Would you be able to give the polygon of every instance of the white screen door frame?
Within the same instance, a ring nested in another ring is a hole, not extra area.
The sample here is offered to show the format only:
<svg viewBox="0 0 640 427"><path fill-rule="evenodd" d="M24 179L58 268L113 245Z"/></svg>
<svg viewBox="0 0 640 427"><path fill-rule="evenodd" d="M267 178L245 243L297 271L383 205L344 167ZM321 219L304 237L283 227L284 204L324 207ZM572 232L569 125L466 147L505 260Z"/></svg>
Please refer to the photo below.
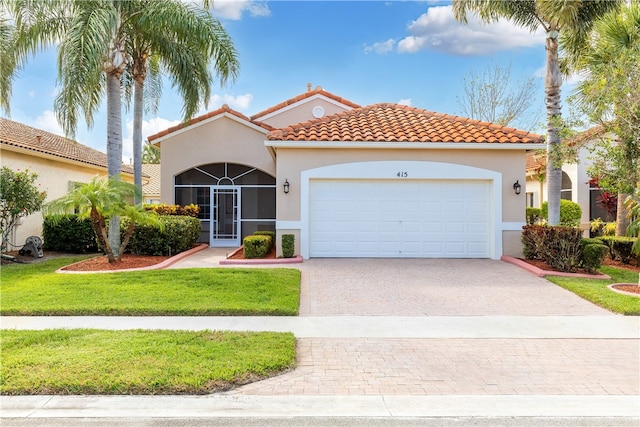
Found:
<svg viewBox="0 0 640 427"><path fill-rule="evenodd" d="M234 186L213 186L211 189L211 217L210 238L211 246L220 247L236 247L240 245L240 224L241 200L240 187Z"/></svg>

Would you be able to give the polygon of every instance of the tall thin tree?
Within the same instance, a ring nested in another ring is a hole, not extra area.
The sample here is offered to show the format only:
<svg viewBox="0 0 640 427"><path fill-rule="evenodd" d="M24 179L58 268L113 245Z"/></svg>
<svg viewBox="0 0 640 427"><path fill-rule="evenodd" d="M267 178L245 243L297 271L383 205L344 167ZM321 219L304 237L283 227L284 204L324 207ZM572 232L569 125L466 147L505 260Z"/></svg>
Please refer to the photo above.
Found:
<svg viewBox="0 0 640 427"><path fill-rule="evenodd" d="M589 31L596 20L612 9L619 7L623 0L572 0L568 1L548 0L529 0L507 1L483 0L453 0L453 9L455 18L466 24L468 13L475 13L485 22L489 23L504 19L511 21L518 25L529 29L533 32L540 29L546 33L546 53L545 98L547 117L547 175L549 216L548 220L551 225L558 225L560 218L560 196L562 180L561 164L556 154L557 148L561 141L560 135L561 117L561 90L562 76L560 72L558 51L559 47L558 38L561 31L570 30L576 34L576 46L583 44Z"/></svg>

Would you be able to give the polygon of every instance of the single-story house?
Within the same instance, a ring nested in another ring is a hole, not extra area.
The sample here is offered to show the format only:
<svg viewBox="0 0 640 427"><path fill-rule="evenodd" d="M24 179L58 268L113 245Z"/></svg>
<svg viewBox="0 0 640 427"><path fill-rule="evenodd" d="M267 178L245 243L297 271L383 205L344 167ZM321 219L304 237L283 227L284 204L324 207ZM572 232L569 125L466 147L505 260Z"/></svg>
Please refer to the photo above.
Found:
<svg viewBox="0 0 640 427"><path fill-rule="evenodd" d="M15 171L21 171L28 170L38 175L37 183L42 190L47 192L45 203L67 194L74 182L89 182L95 175L107 177L107 158L106 154L72 140L4 118L0 118L0 165L8 167ZM15 230L10 239L11 245L20 247L24 244L27 237L34 235L42 237L42 213L38 212L23 219L21 223ZM129 165L122 165L123 178L133 183L133 168Z"/></svg>
<svg viewBox="0 0 640 427"><path fill-rule="evenodd" d="M584 230L589 230L591 220L599 218L605 221L615 221L615 215L607 211L601 202L603 192L589 174L588 170L593 164L591 149L594 141L602 136L602 128L594 127L579 134L572 138L568 143L577 148L577 162L562 164L562 176L561 199L570 200L579 204L582 209L582 217L579 226ZM541 207L542 203L548 200L546 177L546 152L527 152L526 169L526 199L527 207Z"/></svg>
<svg viewBox="0 0 640 427"><path fill-rule="evenodd" d="M519 192L524 187L526 152L544 148L543 136L474 120L388 103L360 106L322 89L309 86L306 92L249 117L226 106L150 136L148 140L161 149L162 163L161 202L166 203L199 204L202 227L201 240L212 246L234 247L240 245L243 237L257 230L275 230L277 244L284 233L295 235L296 253L305 257L382 257L499 258L504 254L521 255L521 228L525 222L525 195Z"/></svg>

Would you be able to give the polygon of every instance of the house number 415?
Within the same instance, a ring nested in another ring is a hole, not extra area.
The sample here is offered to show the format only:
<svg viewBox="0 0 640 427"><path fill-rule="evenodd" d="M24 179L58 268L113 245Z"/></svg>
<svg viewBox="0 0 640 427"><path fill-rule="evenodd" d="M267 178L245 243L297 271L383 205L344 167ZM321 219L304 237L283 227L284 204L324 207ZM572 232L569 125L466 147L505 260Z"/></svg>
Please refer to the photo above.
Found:
<svg viewBox="0 0 640 427"><path fill-rule="evenodd" d="M404 178L408 177L408 172L404 171L401 171L396 174L398 178Z"/></svg>

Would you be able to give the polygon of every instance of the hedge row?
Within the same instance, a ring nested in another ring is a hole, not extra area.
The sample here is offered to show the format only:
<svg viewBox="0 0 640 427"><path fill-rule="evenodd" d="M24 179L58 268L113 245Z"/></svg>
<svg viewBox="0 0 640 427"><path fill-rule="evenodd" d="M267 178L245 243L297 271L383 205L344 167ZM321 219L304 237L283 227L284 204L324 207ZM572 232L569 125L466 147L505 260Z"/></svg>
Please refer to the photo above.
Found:
<svg viewBox="0 0 640 427"><path fill-rule="evenodd" d="M607 255L624 263L630 263L633 259L631 248L635 240L634 238L608 236L589 239L582 239L582 230L572 227L557 227L533 225L523 226L522 241L524 246L523 251L526 259L538 259L561 271L572 272L581 267L593 272L599 268Z"/></svg>
<svg viewBox="0 0 640 427"><path fill-rule="evenodd" d="M189 216L159 216L160 221L163 225L164 231L156 227L137 225L126 249L129 253L145 255L172 255L190 249L199 239L201 226L199 219ZM80 220L75 214L57 215L54 222L53 217L45 217L43 225L43 244L45 249L71 253L93 253L98 252L98 247L94 232L89 218ZM129 223L128 218L122 218L120 223L122 239Z"/></svg>

